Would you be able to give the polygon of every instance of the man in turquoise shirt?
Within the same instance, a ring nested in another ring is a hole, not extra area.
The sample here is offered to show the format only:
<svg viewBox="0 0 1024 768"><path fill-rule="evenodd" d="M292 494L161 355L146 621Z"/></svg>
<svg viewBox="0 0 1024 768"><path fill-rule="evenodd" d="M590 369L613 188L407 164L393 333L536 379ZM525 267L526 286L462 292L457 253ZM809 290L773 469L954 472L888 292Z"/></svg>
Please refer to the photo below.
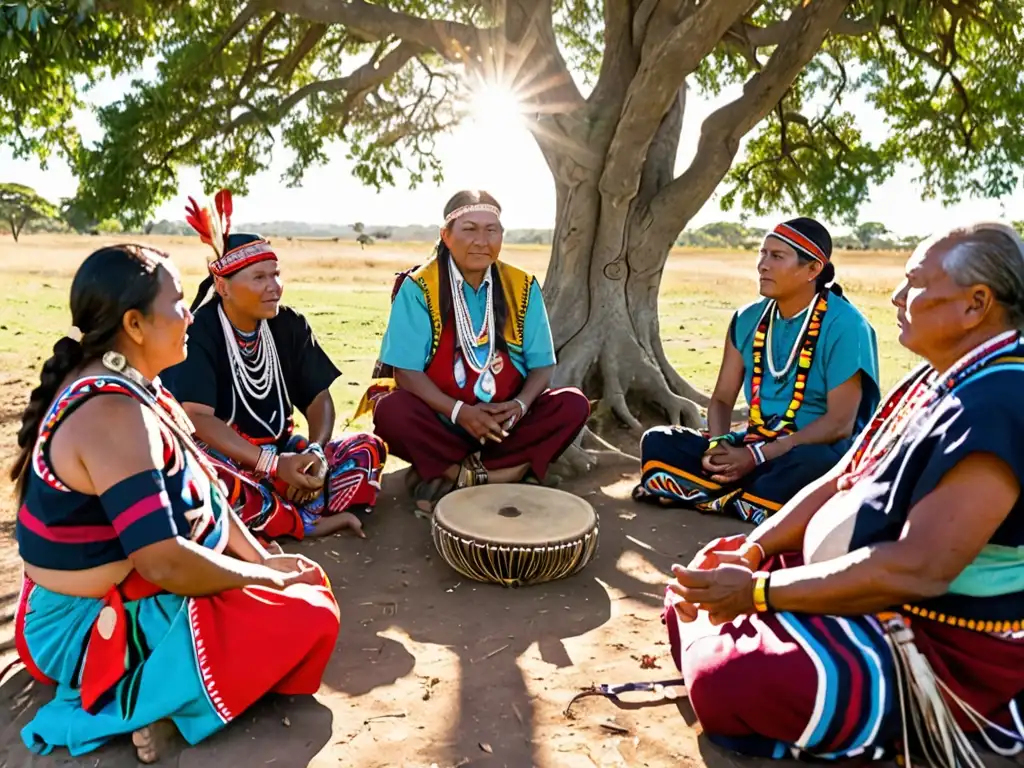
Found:
<svg viewBox="0 0 1024 768"><path fill-rule="evenodd" d="M589 402L578 389L549 389L556 360L549 322L539 284L533 276L500 260L502 237L499 205L487 192L459 192L448 203L434 259L399 278L373 382L356 415L372 408L376 434L386 441L391 453L412 464L417 509L429 514L440 497L451 489L481 484L544 480L549 466L573 441L589 418Z"/></svg>
<svg viewBox="0 0 1024 768"><path fill-rule="evenodd" d="M387 328L383 337L380 358L381 362L398 369L425 371L431 356L432 332L425 294L414 280L404 280L393 302ZM535 279L530 285L524 325L522 347L509 347L511 362L524 378L530 370L556 365L556 357L547 314L539 284ZM473 326L478 328L484 321L487 304L487 289L492 281L489 272L478 289L463 281L462 288ZM477 346L478 351L486 347L485 343Z"/></svg>
<svg viewBox="0 0 1024 768"><path fill-rule="evenodd" d="M833 283L832 244L827 230L813 219L797 218L778 225L765 239L757 262L761 299L737 311L729 327L723 362L708 411L708 435L674 426L651 429L642 438L643 477L634 492L634 499L730 515L757 524L776 511L805 486L830 470L850 447L853 436L867 424L879 401L877 340L872 326ZM741 387L750 406L750 420L743 430L732 432L729 421Z"/></svg>

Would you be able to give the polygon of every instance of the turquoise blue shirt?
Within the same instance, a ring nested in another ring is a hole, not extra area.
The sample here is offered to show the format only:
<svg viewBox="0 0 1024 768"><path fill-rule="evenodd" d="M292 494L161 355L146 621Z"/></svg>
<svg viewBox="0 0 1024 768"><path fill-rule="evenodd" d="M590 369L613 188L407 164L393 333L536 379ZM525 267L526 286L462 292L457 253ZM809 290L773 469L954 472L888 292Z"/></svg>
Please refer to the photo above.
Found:
<svg viewBox="0 0 1024 768"><path fill-rule="evenodd" d="M862 314L847 300L833 294L829 296L827 309L809 374L804 402L796 414L796 427L801 429L827 412L827 394L859 371L862 375L863 396L855 432L862 428L879 403L879 369L877 341L874 329ZM742 354L745 368L744 391L748 404L752 396L753 340L755 330L769 299L764 298L739 310L734 317L730 332L732 342ZM769 370L765 359L761 396L762 413L765 419L785 413L792 398L797 369L796 361L782 382L777 383ZM791 318L783 319L777 313L772 330L772 356L776 369L783 369L799 336L808 308Z"/></svg>
<svg viewBox="0 0 1024 768"><path fill-rule="evenodd" d="M426 368L432 340L432 331L429 313L423 291L413 279L405 279L393 301L387 328L382 341L380 361L399 369L422 371ZM523 376L527 376L530 370L555 365L556 357L548 318L539 284L533 281L524 322L522 351L510 347L509 354L513 365ZM476 291L467 282L462 285L474 329L478 329L483 321L486 308L486 279ZM486 351L485 344L477 349Z"/></svg>

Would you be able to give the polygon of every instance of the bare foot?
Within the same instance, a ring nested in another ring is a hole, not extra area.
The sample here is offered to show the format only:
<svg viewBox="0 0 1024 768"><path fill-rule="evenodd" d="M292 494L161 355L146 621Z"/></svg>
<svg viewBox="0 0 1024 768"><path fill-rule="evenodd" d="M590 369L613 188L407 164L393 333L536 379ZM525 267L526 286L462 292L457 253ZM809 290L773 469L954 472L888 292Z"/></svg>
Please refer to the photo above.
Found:
<svg viewBox="0 0 1024 768"><path fill-rule="evenodd" d="M348 528L352 529L354 535L360 538L366 538L360 519L351 512L345 511L340 513L320 518L315 525L309 536L317 538L340 533Z"/></svg>
<svg viewBox="0 0 1024 768"><path fill-rule="evenodd" d="M135 731L132 735L132 740L137 752L138 760L144 764L156 763L167 751L171 747L177 736L177 729L171 720L160 720L148 726Z"/></svg>

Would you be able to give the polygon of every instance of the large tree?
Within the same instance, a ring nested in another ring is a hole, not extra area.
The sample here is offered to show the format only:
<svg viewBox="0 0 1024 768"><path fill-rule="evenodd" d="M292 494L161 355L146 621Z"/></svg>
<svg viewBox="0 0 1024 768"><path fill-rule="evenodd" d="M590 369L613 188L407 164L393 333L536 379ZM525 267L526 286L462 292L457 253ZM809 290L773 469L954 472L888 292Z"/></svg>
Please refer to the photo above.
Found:
<svg viewBox="0 0 1024 768"><path fill-rule="evenodd" d="M920 194L952 202L966 195L1000 196L1017 188L1024 147L1019 126L1024 90L1018 87L1024 48L1019 41L1022 2L998 0L423 0L160 0L81 0L54 8L35 1L0 9L0 135L21 155L62 151L82 181L77 201L98 220L114 215L129 224L142 222L156 204L176 192L178 167L198 166L209 189L224 183L244 194L248 177L267 167L275 144L295 153L286 179L297 184L309 166L324 162L330 141L346 141L358 178L374 186L441 179L432 139L460 118L454 97L469 83L496 80L518 93L557 190L556 232L544 287L560 359L558 381L581 385L634 429L645 407L654 406L661 416L693 424L705 399L668 362L659 336L658 298L661 276L672 243L716 189L724 189L723 202L759 214L779 208L851 220L867 193L902 161L918 168ZM122 100L97 112L105 136L95 147L80 144L69 120L80 99L75 83L138 69L148 66ZM724 103L704 120L694 158L680 174L674 173L683 117L690 93L716 96ZM886 119L886 136L868 141L844 103L855 92Z"/></svg>

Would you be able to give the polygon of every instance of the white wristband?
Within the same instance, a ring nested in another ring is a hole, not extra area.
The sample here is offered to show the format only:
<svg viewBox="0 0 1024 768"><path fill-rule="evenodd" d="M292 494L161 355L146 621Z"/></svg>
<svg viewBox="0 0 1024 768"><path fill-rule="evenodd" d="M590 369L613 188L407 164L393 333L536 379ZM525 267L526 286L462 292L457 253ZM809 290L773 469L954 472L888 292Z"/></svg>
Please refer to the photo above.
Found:
<svg viewBox="0 0 1024 768"><path fill-rule="evenodd" d="M515 402L520 406L521 410L521 417L526 415L527 408L524 402L518 398L514 398L513 402Z"/></svg>
<svg viewBox="0 0 1024 768"><path fill-rule="evenodd" d="M450 420L453 424L457 424L457 417L461 409L464 405L464 401L458 400L453 407L450 416Z"/></svg>

